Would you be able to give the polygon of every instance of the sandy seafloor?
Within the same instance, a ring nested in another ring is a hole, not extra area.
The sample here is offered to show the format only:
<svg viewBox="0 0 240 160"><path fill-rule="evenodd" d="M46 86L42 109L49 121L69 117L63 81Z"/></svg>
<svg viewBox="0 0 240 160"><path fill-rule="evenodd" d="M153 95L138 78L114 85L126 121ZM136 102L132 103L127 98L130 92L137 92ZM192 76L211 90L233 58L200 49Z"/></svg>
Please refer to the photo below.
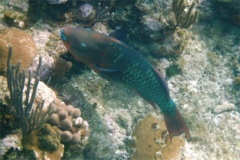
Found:
<svg viewBox="0 0 240 160"><path fill-rule="evenodd" d="M234 77L233 68L233 59L238 59L239 63L240 53L240 38L239 28L235 27L230 32L225 33L221 26L223 22L215 21L211 26L203 22L195 24L190 30L190 40L185 49L180 55L177 62L181 67L183 73L173 76L167 80L171 96L176 103L182 114L188 124L191 135L191 139L185 143L185 146L181 148L177 159L200 160L238 160L240 156L240 111L239 101L240 91L234 89L233 81ZM61 85L54 86L56 91L61 91L60 96L65 97L70 94L74 94L82 99L76 99L72 102L74 106L84 99L86 105L81 105L82 116L89 121L91 132L87 146L88 152L86 157L94 159L128 159L131 152L125 142L131 138L131 134L138 121L150 114L156 115L154 109L139 96L129 89L120 84L105 80L89 69L83 69L80 74L73 74ZM36 42L38 53L43 55L48 53L49 48L45 48L44 43L49 42L49 37L52 33L47 30L45 26L50 27L54 34L58 34L63 25L50 26L42 21L40 21L36 24L26 31L31 34ZM150 57L149 60L154 63L155 67L165 74L165 69L173 62L168 58L156 58ZM0 27L6 27L6 24L2 23ZM62 45L59 40L56 46ZM158 117L162 119L161 113ZM96 103L96 106L90 105ZM214 32L215 29L220 31Z"/></svg>

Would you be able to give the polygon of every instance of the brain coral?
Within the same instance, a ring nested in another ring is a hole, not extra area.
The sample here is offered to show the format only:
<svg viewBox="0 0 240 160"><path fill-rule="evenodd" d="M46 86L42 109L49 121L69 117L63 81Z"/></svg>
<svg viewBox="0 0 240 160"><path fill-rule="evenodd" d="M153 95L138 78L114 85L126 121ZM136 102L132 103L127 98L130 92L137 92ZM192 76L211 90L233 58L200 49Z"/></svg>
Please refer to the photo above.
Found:
<svg viewBox="0 0 240 160"><path fill-rule="evenodd" d="M164 121L160 121L155 117L151 115L149 115L139 122L135 128L133 133L132 135L134 142L133 146L135 147L135 152L131 159L132 160L137 160L142 159L147 160L163 160L161 159L167 160L176 159L178 155L180 147L184 145L184 140L179 137L174 137L171 144Z"/></svg>
<svg viewBox="0 0 240 160"><path fill-rule="evenodd" d="M13 48L13 55L11 60L12 64L17 64L18 60L22 61L24 63L21 63L21 68L28 68L31 64L36 53L36 47L35 43L33 39L30 35L25 32L18 29L12 28L8 28L10 29L5 29L0 31L0 74L5 72L7 67L8 47L10 44Z"/></svg>

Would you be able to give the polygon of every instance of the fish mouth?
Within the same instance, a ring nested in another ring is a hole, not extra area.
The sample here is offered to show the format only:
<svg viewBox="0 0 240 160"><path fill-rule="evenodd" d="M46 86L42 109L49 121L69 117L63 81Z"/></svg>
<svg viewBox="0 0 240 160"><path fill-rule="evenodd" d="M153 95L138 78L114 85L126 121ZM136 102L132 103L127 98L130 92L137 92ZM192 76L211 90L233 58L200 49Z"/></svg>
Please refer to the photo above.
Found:
<svg viewBox="0 0 240 160"><path fill-rule="evenodd" d="M65 34L64 30L63 28L60 32L60 36L61 40L66 41L67 41L67 38Z"/></svg>

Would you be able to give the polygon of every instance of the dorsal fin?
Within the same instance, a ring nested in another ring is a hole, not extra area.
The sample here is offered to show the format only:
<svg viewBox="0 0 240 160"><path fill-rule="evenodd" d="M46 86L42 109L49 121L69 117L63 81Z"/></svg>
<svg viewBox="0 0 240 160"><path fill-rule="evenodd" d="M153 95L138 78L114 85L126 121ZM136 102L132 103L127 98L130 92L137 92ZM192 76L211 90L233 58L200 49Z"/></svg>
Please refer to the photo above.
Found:
<svg viewBox="0 0 240 160"><path fill-rule="evenodd" d="M113 32L109 34L109 36L119 40L123 42L125 42L127 37L127 30L125 28L121 28L119 29L118 29Z"/></svg>

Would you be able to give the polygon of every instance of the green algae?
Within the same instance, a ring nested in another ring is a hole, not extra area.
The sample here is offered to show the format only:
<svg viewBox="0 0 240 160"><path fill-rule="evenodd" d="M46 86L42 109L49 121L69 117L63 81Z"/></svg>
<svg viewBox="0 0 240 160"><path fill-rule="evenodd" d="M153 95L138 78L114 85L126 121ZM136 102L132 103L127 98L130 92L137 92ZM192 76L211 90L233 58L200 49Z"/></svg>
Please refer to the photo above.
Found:
<svg viewBox="0 0 240 160"><path fill-rule="evenodd" d="M178 75L182 73L182 69L181 68L178 64L175 63L171 64L167 69L166 67L166 72L167 78L171 78L173 76Z"/></svg>

